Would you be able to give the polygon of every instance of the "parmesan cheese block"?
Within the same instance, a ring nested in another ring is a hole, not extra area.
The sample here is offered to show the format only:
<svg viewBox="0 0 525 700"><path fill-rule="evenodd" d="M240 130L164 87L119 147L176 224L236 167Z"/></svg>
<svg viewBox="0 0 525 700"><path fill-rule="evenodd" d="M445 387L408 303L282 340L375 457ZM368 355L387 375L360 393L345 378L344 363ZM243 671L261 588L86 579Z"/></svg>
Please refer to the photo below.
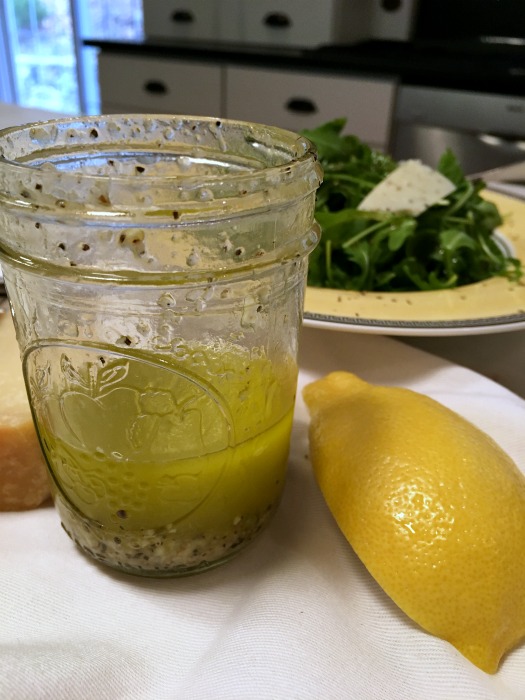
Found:
<svg viewBox="0 0 525 700"><path fill-rule="evenodd" d="M12 320L8 313L0 313L0 511L11 511L35 508L45 501L50 495L49 482L44 459L38 440L32 419L21 367L20 355Z"/></svg>
<svg viewBox="0 0 525 700"><path fill-rule="evenodd" d="M374 188L360 203L357 208L364 211L379 211L398 212L405 211L416 216L438 202L456 189L455 185L442 174L417 160L409 160L403 162Z"/></svg>

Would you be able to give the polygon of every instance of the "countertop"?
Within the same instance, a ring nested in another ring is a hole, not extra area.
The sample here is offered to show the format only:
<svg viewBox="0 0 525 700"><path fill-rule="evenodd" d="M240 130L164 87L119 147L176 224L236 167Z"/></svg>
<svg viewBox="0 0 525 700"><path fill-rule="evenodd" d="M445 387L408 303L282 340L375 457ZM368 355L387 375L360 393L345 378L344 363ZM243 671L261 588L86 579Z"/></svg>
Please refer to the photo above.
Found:
<svg viewBox="0 0 525 700"><path fill-rule="evenodd" d="M485 93L525 96L525 53L522 48L453 43L446 46L420 42L369 41L348 45L330 45L313 48L285 48L221 42L204 42L149 38L142 41L116 41L105 39L88 38L84 40L84 45L97 47L103 51L149 56L220 62L345 74L357 74L394 77L404 84L477 91Z"/></svg>
<svg viewBox="0 0 525 700"><path fill-rule="evenodd" d="M40 120L45 120L64 116L55 112L43 109L22 107L18 105L10 103L0 102L0 129Z"/></svg>

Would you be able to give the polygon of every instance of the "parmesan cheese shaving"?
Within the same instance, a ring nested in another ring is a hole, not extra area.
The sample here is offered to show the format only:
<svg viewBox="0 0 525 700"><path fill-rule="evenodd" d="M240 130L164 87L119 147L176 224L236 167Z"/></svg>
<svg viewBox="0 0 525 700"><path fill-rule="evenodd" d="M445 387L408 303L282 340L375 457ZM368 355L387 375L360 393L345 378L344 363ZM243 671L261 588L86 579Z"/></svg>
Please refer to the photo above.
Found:
<svg viewBox="0 0 525 700"><path fill-rule="evenodd" d="M417 160L408 160L403 162L373 189L361 202L357 208L363 211L409 212L412 216L417 216L455 190L455 185L442 174Z"/></svg>
<svg viewBox="0 0 525 700"><path fill-rule="evenodd" d="M8 314L0 313L0 494L0 511L24 510L37 507L50 496L49 482L43 456L34 427L24 382L19 351L12 320Z"/></svg>

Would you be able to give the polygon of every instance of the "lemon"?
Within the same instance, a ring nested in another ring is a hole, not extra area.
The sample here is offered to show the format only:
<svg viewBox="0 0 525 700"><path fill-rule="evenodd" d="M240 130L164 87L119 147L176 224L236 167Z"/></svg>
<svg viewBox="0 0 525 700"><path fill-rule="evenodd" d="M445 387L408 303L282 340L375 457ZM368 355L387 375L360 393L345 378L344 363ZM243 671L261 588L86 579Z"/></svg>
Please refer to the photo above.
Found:
<svg viewBox="0 0 525 700"><path fill-rule="evenodd" d="M335 372L306 386L303 395L311 416L309 437L312 463L318 484L338 525L360 559L385 592L414 621L430 633L451 643L460 653L485 672L495 673L503 655L525 637L525 478L511 459L486 433L437 401L408 389L374 386L347 372Z"/></svg>

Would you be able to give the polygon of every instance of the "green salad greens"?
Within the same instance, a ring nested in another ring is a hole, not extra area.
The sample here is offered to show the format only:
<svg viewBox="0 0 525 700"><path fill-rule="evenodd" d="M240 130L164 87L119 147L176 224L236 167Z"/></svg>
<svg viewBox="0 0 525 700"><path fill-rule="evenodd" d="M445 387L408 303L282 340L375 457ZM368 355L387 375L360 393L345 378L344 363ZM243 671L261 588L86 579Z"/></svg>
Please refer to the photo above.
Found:
<svg viewBox="0 0 525 700"><path fill-rule="evenodd" d="M308 284L312 286L365 291L411 291L444 289L472 283L495 276L503 276L516 281L522 276L520 261L510 256L493 233L502 221L497 207L479 196L486 183L481 180L468 180L451 150L445 150L436 169L457 187L452 193L417 216L407 212L363 211L357 209L358 205L373 188L399 165L391 157L371 148L352 135L342 135L346 120L338 119L302 133L316 145L320 162L324 169L324 180L317 193L316 218L322 229L321 242L310 256Z"/></svg>

